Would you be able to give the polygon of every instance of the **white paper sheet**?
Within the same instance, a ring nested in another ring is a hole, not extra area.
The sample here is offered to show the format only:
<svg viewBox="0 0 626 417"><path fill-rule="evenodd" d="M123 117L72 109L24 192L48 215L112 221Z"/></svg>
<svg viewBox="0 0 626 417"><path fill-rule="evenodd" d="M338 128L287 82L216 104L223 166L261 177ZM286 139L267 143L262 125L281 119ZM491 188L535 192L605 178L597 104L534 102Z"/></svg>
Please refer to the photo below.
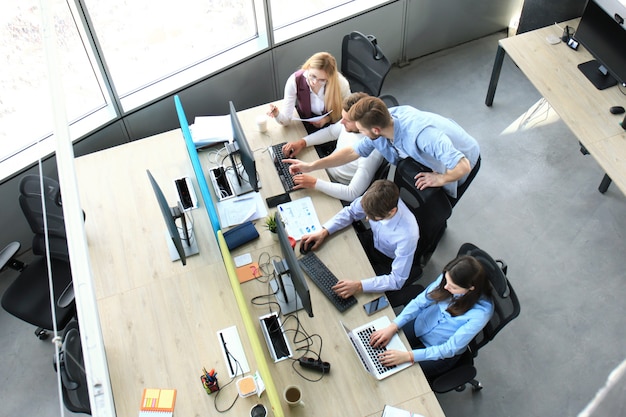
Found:
<svg viewBox="0 0 626 417"><path fill-rule="evenodd" d="M258 192L252 192L241 196L221 201L217 203L217 209L220 220L220 225L224 228L265 217L267 216L267 211L260 193Z"/></svg>
<svg viewBox="0 0 626 417"><path fill-rule="evenodd" d="M315 122L320 120L331 113L332 111L332 110L327 113L322 115L309 118L303 119L297 117L293 117L293 120L303 121L310 122Z"/></svg>
<svg viewBox="0 0 626 417"><path fill-rule="evenodd" d="M303 235L319 231L322 227L315 211L311 197L307 196L290 202L278 205L277 208L285 225L288 235L296 240L300 240Z"/></svg>

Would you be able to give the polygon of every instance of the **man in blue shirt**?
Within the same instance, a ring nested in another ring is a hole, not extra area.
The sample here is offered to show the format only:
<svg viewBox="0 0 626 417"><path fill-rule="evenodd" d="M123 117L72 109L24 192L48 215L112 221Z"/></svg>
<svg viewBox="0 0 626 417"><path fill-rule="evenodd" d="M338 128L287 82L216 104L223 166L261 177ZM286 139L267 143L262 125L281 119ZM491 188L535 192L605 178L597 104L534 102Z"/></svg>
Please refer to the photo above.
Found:
<svg viewBox="0 0 626 417"><path fill-rule="evenodd" d="M358 101L350 110L348 114L349 118L355 121L360 132L369 138L361 140L352 148L338 151L328 157L309 163L293 160L285 160L293 165L289 168L293 172L309 172L313 170L337 166L356 159L361 156L367 156L376 149L392 164L396 164L400 158L410 157L429 168L433 172L419 172L415 177L415 186L420 189L431 187L442 187L451 198L456 199L458 186L464 183L472 170L478 163L480 152L478 142L453 121L437 114L421 111L410 106L399 106L388 109L381 99L374 97L366 97Z"/></svg>
<svg viewBox="0 0 626 417"><path fill-rule="evenodd" d="M341 297L346 298L359 292L379 292L397 290L401 288L410 276L414 279L414 274L420 275L421 269L419 265L413 265L413 260L419 238L419 228L414 215L399 198L399 190L393 182L386 180L377 180L368 189L363 196L358 198L324 224L322 230L315 233L303 236L301 244L313 250L317 249L327 237L351 225L355 221L368 218L372 233L370 244L373 250L369 251L372 256L385 258L391 260L391 270L373 277L355 281L347 280L341 280L332 289Z"/></svg>

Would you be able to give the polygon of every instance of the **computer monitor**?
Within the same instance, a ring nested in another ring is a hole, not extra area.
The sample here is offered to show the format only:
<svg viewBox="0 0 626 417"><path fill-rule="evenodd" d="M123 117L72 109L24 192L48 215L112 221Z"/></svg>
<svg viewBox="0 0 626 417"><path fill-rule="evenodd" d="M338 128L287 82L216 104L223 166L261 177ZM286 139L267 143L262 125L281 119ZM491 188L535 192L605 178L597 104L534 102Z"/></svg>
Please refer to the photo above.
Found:
<svg viewBox="0 0 626 417"><path fill-rule="evenodd" d="M626 28L624 24L626 17L626 4L618 0L589 0L585 8L574 37L581 44L592 54L595 60L589 61L578 66L585 76L599 89L604 89L616 84L616 82L626 84Z"/></svg>
<svg viewBox="0 0 626 417"><path fill-rule="evenodd" d="M286 314L303 308L308 313L309 317L313 317L313 313L312 308L309 289L306 280L298 262L282 220L279 213L276 213L277 234L283 257L281 261L274 261L275 275L275 279L270 282L271 287L281 308L281 313Z"/></svg>
<svg viewBox="0 0 626 417"><path fill-rule="evenodd" d="M181 205L170 207L161 189L149 170L146 170L161 212L167 228L167 237L168 247L172 261L180 259L183 265L186 265L186 259L187 257L198 253L198 248L192 232L188 227L184 211ZM180 217L181 221L181 231L179 232L176 222ZM183 245L183 238L185 242Z"/></svg>
<svg viewBox="0 0 626 417"><path fill-rule="evenodd" d="M230 183L234 186L236 195L240 195L252 191L258 192L259 186L254 155L245 135L244 131L238 118L236 110L232 101L229 102L231 120L233 133L233 144L235 148L229 147L229 154L232 165L232 170L226 170L226 174L230 176ZM242 164L238 164L235 159L236 151L238 154Z"/></svg>

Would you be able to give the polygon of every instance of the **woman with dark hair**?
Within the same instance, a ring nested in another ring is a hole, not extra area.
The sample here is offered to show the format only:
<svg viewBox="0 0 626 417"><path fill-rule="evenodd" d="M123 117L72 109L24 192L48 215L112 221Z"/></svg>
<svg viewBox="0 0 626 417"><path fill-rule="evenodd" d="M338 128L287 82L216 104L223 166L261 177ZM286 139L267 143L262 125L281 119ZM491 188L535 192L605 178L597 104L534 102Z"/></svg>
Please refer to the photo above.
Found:
<svg viewBox="0 0 626 417"><path fill-rule="evenodd" d="M492 316L494 307L491 298L491 288L481 263L473 257L465 255L456 258L446 265L441 275L413 300L409 302L400 314L387 328L372 333L370 344L375 347L385 346L401 327L413 349L409 353L389 349L380 356L381 363L386 366L397 365L406 362L418 362L427 377L439 374L453 367L476 334L485 326Z"/></svg>

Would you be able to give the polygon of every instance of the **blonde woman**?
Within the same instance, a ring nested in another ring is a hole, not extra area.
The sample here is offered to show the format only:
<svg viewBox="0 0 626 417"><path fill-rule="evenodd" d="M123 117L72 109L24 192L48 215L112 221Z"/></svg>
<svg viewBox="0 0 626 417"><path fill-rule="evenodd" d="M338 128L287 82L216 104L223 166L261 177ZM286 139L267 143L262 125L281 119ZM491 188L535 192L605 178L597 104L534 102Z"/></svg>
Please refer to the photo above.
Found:
<svg viewBox="0 0 626 417"><path fill-rule="evenodd" d="M339 73L335 58L327 52L318 52L312 56L302 65L301 69L292 74L287 81L285 87L283 107L282 112L275 105L270 105L268 116L273 117L280 125L287 125L292 121L294 107L298 112L300 118L306 119L332 112L318 121L310 122L304 122L305 128L311 133L331 123L335 123L341 119L342 102L350 93L350 87L348 81Z"/></svg>

